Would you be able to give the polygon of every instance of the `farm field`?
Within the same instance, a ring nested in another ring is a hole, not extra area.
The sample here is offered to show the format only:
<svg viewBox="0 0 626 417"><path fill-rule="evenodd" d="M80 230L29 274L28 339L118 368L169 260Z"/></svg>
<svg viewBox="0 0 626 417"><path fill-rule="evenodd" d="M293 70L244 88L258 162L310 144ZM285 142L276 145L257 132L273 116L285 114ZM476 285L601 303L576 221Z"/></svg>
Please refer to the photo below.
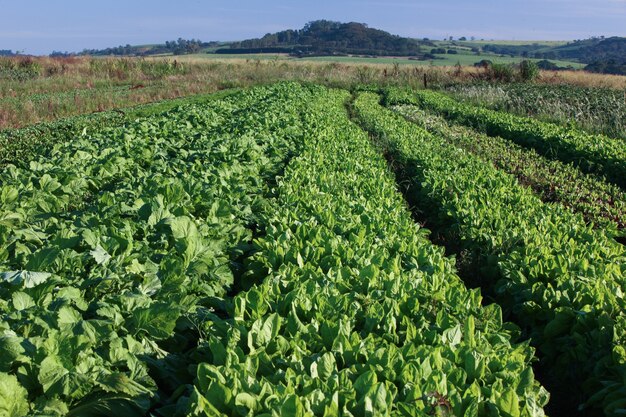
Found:
<svg viewBox="0 0 626 417"><path fill-rule="evenodd" d="M619 125L602 122L573 125L556 104L541 117L524 107L473 100L459 84L439 91L416 89L425 73L368 71L317 64L296 66L278 61L257 64L262 79L225 85L214 95L207 80L203 93L122 110L53 118L48 123L0 132L0 417L45 416L423 416L514 417L623 415L626 399L626 148ZM536 85L528 102L548 91L555 103L569 102L575 88ZM7 102L66 94L59 82L57 92L26 91L0 97ZM605 101L574 105L598 114L618 97L589 88ZM101 87L120 94L120 108L128 91L118 80ZM156 67L137 63L134 83ZM243 79L254 73L232 63ZM502 86L512 97L522 86ZM184 71L181 67L164 66L161 70ZM281 77L302 80L275 82Z"/></svg>

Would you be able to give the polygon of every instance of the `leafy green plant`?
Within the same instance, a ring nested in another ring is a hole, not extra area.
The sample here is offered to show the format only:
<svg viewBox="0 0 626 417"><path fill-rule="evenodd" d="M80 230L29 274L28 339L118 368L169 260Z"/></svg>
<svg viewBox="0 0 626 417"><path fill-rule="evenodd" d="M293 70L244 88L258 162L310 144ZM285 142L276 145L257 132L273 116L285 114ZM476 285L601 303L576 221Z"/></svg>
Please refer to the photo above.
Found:
<svg viewBox="0 0 626 417"><path fill-rule="evenodd" d="M592 135L582 131L511 114L492 110L462 103L450 98L443 94L431 91L417 91L413 93L398 89L390 92L386 97L387 104L417 104L442 115L450 120L479 129L491 136L499 136L513 141L525 147L532 148L541 154L551 158L574 164L583 171L603 176L609 181L623 188L626 187L626 147L623 141L600 135Z"/></svg>
<svg viewBox="0 0 626 417"><path fill-rule="evenodd" d="M469 415L541 416L548 396L535 380L530 364L534 353L527 343L512 344L516 328L502 322L500 310L495 304L482 308L479 290L467 290L453 270L453 262L427 240L427 231L415 225L381 155L369 142L367 135L350 122L343 106L349 94L331 90L307 109L304 128L306 132L301 153L291 161L277 187L277 198L268 205L262 217L267 234L255 241L250 265L266 279L236 296L224 315L214 316L205 322L208 350L205 362L198 366L195 391L189 401L190 415L278 415L301 416L325 415L382 416Z"/></svg>
<svg viewBox="0 0 626 417"><path fill-rule="evenodd" d="M315 93L294 83L251 90L212 104L184 106L159 115L137 119L120 127L85 130L70 141L56 143L47 156L6 165L0 176L0 397L9 395L13 402L5 402L8 415L22 415L25 409L31 414L57 416L145 415L150 408L172 408L194 379L186 370L199 354L199 324L223 299L238 276L237 260L245 253L254 235L255 215L271 196L271 183L298 145L300 113Z"/></svg>
<svg viewBox="0 0 626 417"><path fill-rule="evenodd" d="M357 97L355 109L364 126L381 139L397 163L403 166L416 199L431 211L427 215L436 229L458 240L463 247L482 255L482 284L491 290L507 314L512 314L538 348L548 375L562 387L571 390L570 404L580 391L587 405L602 408L607 415L616 416L621 413L625 391L624 340L621 332L624 327L624 305L626 250L609 235L586 225L581 217L568 212L558 205L544 204L528 189L520 186L514 178L466 151L450 144L446 138L431 134L380 105L378 95L366 93Z"/></svg>
<svg viewBox="0 0 626 417"><path fill-rule="evenodd" d="M423 110L413 105L402 105L393 107L395 111L437 136L444 138L452 144L475 154L486 162L491 163L500 169L516 176L521 184L529 186L546 202L558 202L573 211L583 214L587 222L592 222L607 233L623 234L626 223L626 194L618 187L600 180L596 176L584 174L571 165L564 164L557 160L550 160L538 154L533 150L524 148L508 140L497 137L490 137L465 127L451 124L441 117Z"/></svg>

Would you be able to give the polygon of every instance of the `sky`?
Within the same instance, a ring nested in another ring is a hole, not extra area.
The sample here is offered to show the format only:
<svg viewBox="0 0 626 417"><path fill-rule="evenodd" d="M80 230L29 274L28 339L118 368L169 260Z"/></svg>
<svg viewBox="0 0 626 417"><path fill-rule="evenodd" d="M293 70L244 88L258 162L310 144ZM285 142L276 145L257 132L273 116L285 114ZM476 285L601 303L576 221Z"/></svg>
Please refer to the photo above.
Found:
<svg viewBox="0 0 626 417"><path fill-rule="evenodd" d="M626 36L626 0L431 0L419 1L397 0L319 0L309 1L287 0L238 0L222 1L178 0L174 1L152 0L108 0L104 1L74 0L0 0L0 49L9 49L31 54L48 54L54 50L74 52L128 44L134 45L160 43L177 38L226 41L246 39L285 29L298 29L310 20L325 19L346 22L350 21L366 23L370 26L403 36L436 39L461 36L503 40L570 40L587 38L593 36Z"/></svg>

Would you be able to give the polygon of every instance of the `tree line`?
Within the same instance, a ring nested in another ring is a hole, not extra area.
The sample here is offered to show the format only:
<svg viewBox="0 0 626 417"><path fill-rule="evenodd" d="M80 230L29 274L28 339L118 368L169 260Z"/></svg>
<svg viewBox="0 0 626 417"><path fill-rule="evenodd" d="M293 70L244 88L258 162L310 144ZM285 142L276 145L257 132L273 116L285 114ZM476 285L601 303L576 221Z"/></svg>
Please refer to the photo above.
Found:
<svg viewBox="0 0 626 417"><path fill-rule="evenodd" d="M85 49L78 53L74 53L54 51L49 56L56 57L80 55L101 56L144 56L164 54L169 54L180 55L198 53L206 48L217 47L221 44L218 42L204 42L198 39L193 39L187 40L179 37L177 40L167 41L163 44L150 45L146 46L131 46L130 44L102 49Z"/></svg>

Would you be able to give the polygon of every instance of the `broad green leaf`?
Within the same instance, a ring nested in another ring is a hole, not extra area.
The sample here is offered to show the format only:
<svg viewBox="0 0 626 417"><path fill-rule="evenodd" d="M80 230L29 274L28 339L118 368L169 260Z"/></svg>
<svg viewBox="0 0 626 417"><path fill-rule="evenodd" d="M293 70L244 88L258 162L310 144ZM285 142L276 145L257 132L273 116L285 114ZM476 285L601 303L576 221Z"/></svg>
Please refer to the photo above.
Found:
<svg viewBox="0 0 626 417"><path fill-rule="evenodd" d="M14 285L21 285L25 288L32 288L46 281L53 274L44 272L20 271L11 271L9 272L4 272L0 273L0 279L10 283Z"/></svg>
<svg viewBox="0 0 626 417"><path fill-rule="evenodd" d="M16 224L18 224L24 220L24 219L23 215L19 213L14 213L8 212L6 213L1 213L0 216L0 226L3 226L12 227Z"/></svg>
<svg viewBox="0 0 626 417"><path fill-rule="evenodd" d="M340 416L339 407L339 397L338 392L334 392L332 396L331 401L329 404L327 404L325 408L323 417L338 417Z"/></svg>
<svg viewBox="0 0 626 417"><path fill-rule="evenodd" d="M78 311L73 308L68 306L63 306L65 307L60 308L57 315L58 319L58 323L60 326L67 325L72 325L82 320L82 316Z"/></svg>
<svg viewBox="0 0 626 417"><path fill-rule="evenodd" d="M224 417L224 414L219 411L213 404L198 391L197 387L194 387L194 392L192 393L190 401L191 405L190 409L185 410L190 416L197 417Z"/></svg>
<svg viewBox="0 0 626 417"><path fill-rule="evenodd" d="M184 256L185 263L185 267L189 266L190 264L202 248L202 240L195 223L188 217L183 216L175 218L170 218L165 222L170 226L178 252Z"/></svg>
<svg viewBox="0 0 626 417"><path fill-rule="evenodd" d="M8 335L0 336L0 372L6 372L10 371L14 361L21 357L26 352L22 345L23 339L14 335Z"/></svg>
<svg viewBox="0 0 626 417"><path fill-rule="evenodd" d="M23 292L16 292L12 294L12 302L15 309L19 311L24 310L35 305L35 303L31 296Z"/></svg>
<svg viewBox="0 0 626 417"><path fill-rule="evenodd" d="M173 333L177 321L181 314L180 309L176 306L169 303L161 302L152 304L148 307L143 307L133 310L130 321L130 325L135 334L144 331L151 337L158 340L170 337Z"/></svg>
<svg viewBox="0 0 626 417"><path fill-rule="evenodd" d="M68 405L64 402L57 398L55 399L47 399L43 405L39 401L36 406L37 410L42 414L46 416L64 416L68 414L69 410Z"/></svg>
<svg viewBox="0 0 626 417"><path fill-rule="evenodd" d="M317 371L320 378L324 380L328 379L335 372L336 368L336 363L334 355L329 352L325 352L317 361Z"/></svg>
<svg viewBox="0 0 626 417"><path fill-rule="evenodd" d="M510 389L506 389L501 393L496 393L496 404L505 417L520 417L519 400L517 395L514 390Z"/></svg>
<svg viewBox="0 0 626 417"><path fill-rule="evenodd" d="M11 186L4 186L1 188L0 195L0 202L6 205L10 204L18 199L19 193L17 189Z"/></svg>
<svg viewBox="0 0 626 417"><path fill-rule="evenodd" d="M364 373L358 377L354 383L354 387L357 392L358 397L362 397L366 395L366 393L370 391L377 383L378 379L375 372L369 370Z"/></svg>
<svg viewBox="0 0 626 417"><path fill-rule="evenodd" d="M105 264L110 260L111 256L102 246L98 245L97 244L96 248L90 251L90 254L98 264L104 265Z"/></svg>
<svg viewBox="0 0 626 417"><path fill-rule="evenodd" d="M259 319L255 321L248 335L248 343L251 348L265 346L277 336L282 322L282 318L278 314L274 313L264 319Z"/></svg>
<svg viewBox="0 0 626 417"><path fill-rule="evenodd" d="M27 398L27 392L19 383L15 376L0 372L0 417L24 417L29 412L29 404Z"/></svg>
<svg viewBox="0 0 626 417"><path fill-rule="evenodd" d="M30 256L27 263L26 268L30 270L44 270L54 263L60 253L59 249L54 247L52 248L45 248L34 253Z"/></svg>
<svg viewBox="0 0 626 417"><path fill-rule="evenodd" d="M462 337L462 333L461 326L457 324L457 326L447 329L443 333L442 338L443 342L448 344L454 347L455 346L461 343Z"/></svg>
<svg viewBox="0 0 626 417"><path fill-rule="evenodd" d="M305 411L301 401L296 395L290 395L283 403L280 409L279 417L304 417Z"/></svg>
<svg viewBox="0 0 626 417"><path fill-rule="evenodd" d="M241 412L240 411L240 415L247 415L252 412L253 415L257 408L257 399L254 395L247 393L240 393L235 396L235 406L238 408L244 408L245 411Z"/></svg>
<svg viewBox="0 0 626 417"><path fill-rule="evenodd" d="M61 184L54 178L53 178L48 174L44 174L39 180L40 189L51 193L61 187Z"/></svg>
<svg viewBox="0 0 626 417"><path fill-rule="evenodd" d="M218 367L206 363L202 363L198 366L197 373L198 385L203 392L208 390L211 382L215 380L223 384L226 384L226 380L221 372Z"/></svg>
<svg viewBox="0 0 626 417"><path fill-rule="evenodd" d="M222 412L228 414L231 409L233 400L233 394L230 388L216 380L213 380L210 384L208 389L205 394L205 398L207 398L212 405ZM248 394L241 393L236 396L235 403L236 406L245 405L246 398L243 396ZM250 405L253 407L246 407L250 410L254 410L254 406L251 401Z"/></svg>
<svg viewBox="0 0 626 417"><path fill-rule="evenodd" d="M374 415L384 416L388 415L388 410L389 404L387 404L387 390L384 383L379 383L374 393L373 398L373 403L375 412Z"/></svg>
<svg viewBox="0 0 626 417"><path fill-rule="evenodd" d="M61 380L64 376L68 374L69 372L63 365L58 357L50 355L48 356L41 362L38 377L39 383L43 386L44 392L48 392L54 384Z"/></svg>

